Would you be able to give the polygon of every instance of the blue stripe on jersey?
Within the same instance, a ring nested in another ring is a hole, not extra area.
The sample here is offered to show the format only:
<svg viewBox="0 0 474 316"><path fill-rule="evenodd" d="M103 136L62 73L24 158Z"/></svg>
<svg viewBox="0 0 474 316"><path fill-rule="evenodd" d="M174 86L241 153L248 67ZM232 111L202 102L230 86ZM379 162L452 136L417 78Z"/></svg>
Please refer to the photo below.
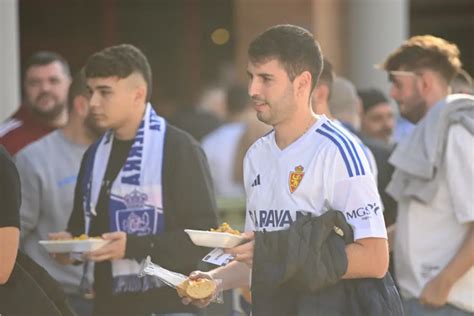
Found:
<svg viewBox="0 0 474 316"><path fill-rule="evenodd" d="M344 137L340 131L335 128L330 127L325 123L321 125L323 126L322 127L335 136L340 139L344 145L352 161L353 165L354 166L356 175L360 175L360 172L359 167L349 144L345 137Z"/></svg>
<svg viewBox="0 0 474 316"><path fill-rule="evenodd" d="M339 142L331 135L319 129L317 129L316 132L330 139L338 148L341 154L346 166L347 172L348 170L349 177L353 177L353 175L350 164L348 160L345 152L343 148Z"/></svg>
<svg viewBox="0 0 474 316"><path fill-rule="evenodd" d="M353 151L358 162L359 166L361 170L361 174L364 175L365 175L365 171L359 155L357 151L355 145L354 147L354 142L349 139L345 133L340 130L342 129L338 127L331 122L328 122L329 125L334 129L340 133L349 143Z"/></svg>

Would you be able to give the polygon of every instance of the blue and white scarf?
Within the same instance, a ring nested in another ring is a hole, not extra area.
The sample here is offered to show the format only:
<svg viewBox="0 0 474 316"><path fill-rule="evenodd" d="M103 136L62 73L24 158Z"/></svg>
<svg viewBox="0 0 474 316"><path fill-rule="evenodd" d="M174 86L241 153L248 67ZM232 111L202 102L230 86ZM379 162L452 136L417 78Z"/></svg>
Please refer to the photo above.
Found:
<svg viewBox="0 0 474 316"><path fill-rule="evenodd" d="M109 232L122 231L130 235L144 236L158 234L164 231L164 220L162 194L162 169L166 123L164 119L156 114L151 105L147 104L144 116L138 130L126 160L110 189L109 214ZM91 219L97 215L95 211L113 143L113 131L109 130L94 146L85 176L84 204L86 233L89 232ZM126 259L112 261L113 293L134 292L142 292L164 285L156 278L150 277L138 278L139 264L136 260Z"/></svg>

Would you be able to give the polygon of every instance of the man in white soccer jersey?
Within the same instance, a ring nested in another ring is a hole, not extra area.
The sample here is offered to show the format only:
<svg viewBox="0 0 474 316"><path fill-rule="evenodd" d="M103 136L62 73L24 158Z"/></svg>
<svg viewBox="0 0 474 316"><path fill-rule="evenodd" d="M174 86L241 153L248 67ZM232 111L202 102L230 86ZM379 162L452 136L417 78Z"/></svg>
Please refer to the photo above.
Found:
<svg viewBox="0 0 474 316"><path fill-rule="evenodd" d="M194 272L190 278L205 277L223 280L222 289L249 285L254 253L254 231L273 231L287 229L297 218L300 209L318 216L334 209L343 211L347 221L354 230L354 242L347 245L345 249L348 261L347 269L342 279L381 278L386 274L388 266L388 248L380 198L366 158L359 144L346 132L324 116L317 116L312 110L310 103L311 94L318 80L322 66L322 55L319 45L308 30L292 25L279 25L270 28L256 38L249 46L249 62L247 71L249 79L248 90L260 121L273 126L273 130L255 142L247 152L244 162L244 182L247 199L246 232L242 235L250 241L227 251L235 256L235 260L226 266L213 270L208 273ZM205 306L209 301L192 301L194 305ZM190 303L190 299L183 299L184 304Z"/></svg>

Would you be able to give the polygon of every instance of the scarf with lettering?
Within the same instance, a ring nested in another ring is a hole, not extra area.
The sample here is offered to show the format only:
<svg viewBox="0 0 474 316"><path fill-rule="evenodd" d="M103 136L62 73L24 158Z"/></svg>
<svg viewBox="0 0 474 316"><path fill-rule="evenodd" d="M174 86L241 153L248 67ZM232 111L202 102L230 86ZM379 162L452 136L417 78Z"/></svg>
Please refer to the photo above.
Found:
<svg viewBox="0 0 474 316"><path fill-rule="evenodd" d="M130 235L142 236L160 234L164 229L164 219L162 197L162 168L166 123L164 119L156 114L151 105L147 104L144 116L138 129L127 158L119 173L111 186L109 206L109 232L123 231ZM85 175L84 205L86 233L89 232L91 218L97 215L95 211L112 147L113 141L113 131L109 130L95 145ZM133 259L112 260L113 293L136 292L142 292L164 285L158 279L149 276L142 278L138 278L139 263Z"/></svg>

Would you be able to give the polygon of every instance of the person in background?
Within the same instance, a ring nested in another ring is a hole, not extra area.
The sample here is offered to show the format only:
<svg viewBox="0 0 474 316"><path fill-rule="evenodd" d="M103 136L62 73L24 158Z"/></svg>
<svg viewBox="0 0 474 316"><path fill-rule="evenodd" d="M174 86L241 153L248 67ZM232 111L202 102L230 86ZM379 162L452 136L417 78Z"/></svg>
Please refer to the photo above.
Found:
<svg viewBox="0 0 474 316"><path fill-rule="evenodd" d="M246 126L244 119L247 110L250 106L250 100L246 88L236 85L228 89L227 94L226 110L227 114L227 122L206 136L202 141L202 147L207 156L217 196L235 198L244 196L244 192L243 183L235 181L234 176L234 166L236 162L236 156L238 144L245 130Z"/></svg>
<svg viewBox="0 0 474 316"><path fill-rule="evenodd" d="M358 98L356 89L353 83L347 79L339 76L334 76L332 87L332 92L329 97L328 104L332 116L340 122L348 130L355 134L359 133L360 127L360 115L361 107L359 98Z"/></svg>
<svg viewBox="0 0 474 316"><path fill-rule="evenodd" d="M388 100L380 90L374 88L359 90L358 94L361 101L362 108L361 115L361 127L360 131L365 137L375 139L389 145L393 142L393 131L395 124L395 116L392 108Z"/></svg>
<svg viewBox="0 0 474 316"><path fill-rule="evenodd" d="M386 58L381 67L387 72L391 85L390 95L398 104L401 115L416 125L411 134L397 145L389 161L396 168L386 191L398 202L398 213L396 226L394 256L396 277L404 302L407 315L471 315L474 311L474 210L473 186L474 172L474 97L466 95L449 95L451 91L450 82L461 68L458 46L441 38L429 35L410 37Z"/></svg>
<svg viewBox="0 0 474 316"><path fill-rule="evenodd" d="M88 57L85 67L90 109L98 127L109 129L106 133L86 151L83 157L76 185L72 213L65 231L51 234L51 238L78 236L82 234L101 237L110 242L103 247L83 255L86 260L94 261L94 315L136 315L193 313L194 309L182 305L175 290L151 276L139 278L140 262L148 256L156 263L165 268L182 273L187 273L196 267L207 250L194 245L183 229L207 230L217 226L216 209L211 177L205 156L199 144L188 134L167 123L164 119L156 114L150 102L152 74L147 57L137 48L129 43L106 48ZM66 261L63 255L58 260Z"/></svg>
<svg viewBox="0 0 474 316"><path fill-rule="evenodd" d="M15 114L0 125L0 144L4 145L11 155L15 155L17 152L30 143L44 136L57 128L65 125L67 121L67 110L66 108L68 88L71 81L69 65L65 59L57 53L46 51L41 51L32 55L25 65L23 85L24 99L23 104Z"/></svg>
<svg viewBox="0 0 474 316"><path fill-rule="evenodd" d="M21 244L23 251L43 267L62 285L78 315L92 315L92 300L85 298L80 288L80 283L83 276L83 265L67 266L61 265L50 256L43 247L38 246L38 241L48 239L48 233L65 229L72 210L76 182L82 156L86 150L105 130L97 125L90 109L88 98L88 92L83 71L79 71L74 78L70 86L68 97L68 106L69 120L65 126L30 144L17 153L16 160L22 184L21 231ZM83 277L92 278L87 275Z"/></svg>
<svg viewBox="0 0 474 316"><path fill-rule="evenodd" d="M227 114L226 111L225 99L226 93L223 87L212 86L205 89L202 93L196 105L184 107L175 114L171 119L172 124L192 135L200 143L204 137L221 126Z"/></svg>

